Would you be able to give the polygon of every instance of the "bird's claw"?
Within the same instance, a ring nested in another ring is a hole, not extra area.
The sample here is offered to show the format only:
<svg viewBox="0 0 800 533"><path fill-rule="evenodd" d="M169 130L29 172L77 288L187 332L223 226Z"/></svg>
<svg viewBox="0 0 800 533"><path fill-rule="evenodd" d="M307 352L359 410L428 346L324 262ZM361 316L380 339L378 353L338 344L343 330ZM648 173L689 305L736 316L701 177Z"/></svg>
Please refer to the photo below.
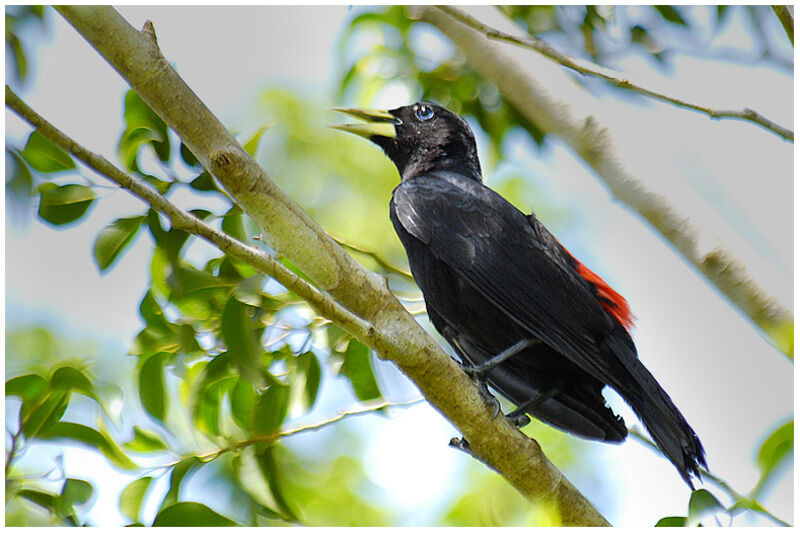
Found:
<svg viewBox="0 0 800 533"><path fill-rule="evenodd" d="M482 398L487 405L491 406L493 410L491 418L493 419L500 413L501 409L500 403L498 399L489 391L488 387L485 382L478 382L478 387Z"/></svg>
<svg viewBox="0 0 800 533"><path fill-rule="evenodd" d="M508 419L515 427L520 428L530 423L530 419L526 413L514 411L506 415Z"/></svg>

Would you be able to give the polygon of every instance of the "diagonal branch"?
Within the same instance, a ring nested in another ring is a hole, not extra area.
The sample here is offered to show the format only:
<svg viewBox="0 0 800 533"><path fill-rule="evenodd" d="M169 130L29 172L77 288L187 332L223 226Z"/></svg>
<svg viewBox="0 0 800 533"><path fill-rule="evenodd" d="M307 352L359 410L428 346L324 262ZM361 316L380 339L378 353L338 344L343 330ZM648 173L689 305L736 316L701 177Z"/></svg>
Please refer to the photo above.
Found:
<svg viewBox="0 0 800 533"><path fill-rule="evenodd" d="M508 42L533 50L558 63L581 74L597 77L617 87L637 93L653 99L669 103L679 107L703 113L714 119L737 119L755 123L787 140L793 141L793 131L777 124L752 109L734 110L715 109L676 98L632 82L618 73L610 69L569 56L555 49L545 42L535 37L519 37L494 29L454 6L436 6L441 11L484 35L488 38Z"/></svg>
<svg viewBox="0 0 800 533"><path fill-rule="evenodd" d="M356 321L322 297L320 302L331 307L320 312L341 313L345 328L366 344L376 349L381 357L393 361L419 388L427 400L462 432L469 441L475 456L497 471L529 501L550 505L559 510L564 525L609 525L606 520L545 456L536 442L523 434L504 417L494 416L493 407L484 401L479 390L454 361L444 353L391 293L384 278L366 270L330 238L314 221L283 193L190 89L161 54L149 22L142 32L135 30L112 7L62 6L57 9L80 34L126 79L142 98L180 137L202 164L213 173L233 197L260 226L273 248L288 258L312 280L319 292L364 322ZM258 256L243 253L243 260L260 261ZM194 221L189 220L188 231L200 231ZM288 288L306 286L292 279Z"/></svg>
<svg viewBox="0 0 800 533"><path fill-rule="evenodd" d="M287 288L302 298L319 312L360 338L369 339L374 333L372 326L343 307L329 296L323 293L264 251L247 245L225 233L214 228L190 213L180 208L136 177L120 170L103 157L88 150L53 126L26 104L6 84L5 95L6 105L34 127L46 138L70 153L100 174L115 182L151 206L169 217L174 227L202 237L223 251L274 278Z"/></svg>
<svg viewBox="0 0 800 533"><path fill-rule="evenodd" d="M342 411L331 417L321 421L284 430L268 435L262 435L239 441L222 448L197 456L200 460L208 461L228 452L248 447L260 443L269 443L301 433L316 431L336 423L344 419L378 412L387 408L404 407L409 407L420 403L425 398L420 398L404 402L391 402L385 401L364 403L358 408ZM176 463L164 466L174 466Z"/></svg>
<svg viewBox="0 0 800 533"><path fill-rule="evenodd" d="M572 150L590 166L609 188L614 196L637 212L671 243L679 254L692 264L761 330L783 353L793 360L793 314L759 286L748 274L745 267L727 251L721 248L701 251L697 233L684 216L674 210L666 198L647 189L639 179L627 170L617 155L609 131L592 116L582 118L574 116L567 103L551 95L542 81L529 74L523 67L480 32L450 16L444 8L414 8L410 16L421 19L434 25L453 41L464 53L475 70L498 87L502 95L520 114L543 130L561 137Z"/></svg>
<svg viewBox="0 0 800 533"><path fill-rule="evenodd" d="M790 41L794 46L794 19L793 14L789 7L785 5L771 5L772 9L780 21Z"/></svg>
<svg viewBox="0 0 800 533"><path fill-rule="evenodd" d="M394 274L404 279L413 283L414 281L412 274L404 269L393 264L387 260L377 252L349 242L342 238L331 235L332 238L341 246L345 248L372 258L385 272Z"/></svg>

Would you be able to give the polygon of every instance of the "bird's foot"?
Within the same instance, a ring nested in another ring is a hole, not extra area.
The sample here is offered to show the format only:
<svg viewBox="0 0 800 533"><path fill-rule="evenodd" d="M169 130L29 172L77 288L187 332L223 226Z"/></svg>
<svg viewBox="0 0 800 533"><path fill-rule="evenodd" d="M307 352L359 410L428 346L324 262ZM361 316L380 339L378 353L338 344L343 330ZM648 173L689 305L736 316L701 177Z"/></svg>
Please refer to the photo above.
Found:
<svg viewBox="0 0 800 533"><path fill-rule="evenodd" d="M519 412L519 409L505 415L508 420L517 428L521 428L530 423L530 419L528 415L524 412Z"/></svg>
<svg viewBox="0 0 800 533"><path fill-rule="evenodd" d="M484 401L492 410L492 418L495 418L501 411L501 406L499 401L489 390L487 384L483 381L478 381L477 383L481 396Z"/></svg>
<svg viewBox="0 0 800 533"><path fill-rule="evenodd" d="M548 390L543 394L534 397L522 403L513 411L505 415L516 427L520 428L528 424L530 420L527 413L535 410L544 403L552 398L561 391L561 387L559 385Z"/></svg>

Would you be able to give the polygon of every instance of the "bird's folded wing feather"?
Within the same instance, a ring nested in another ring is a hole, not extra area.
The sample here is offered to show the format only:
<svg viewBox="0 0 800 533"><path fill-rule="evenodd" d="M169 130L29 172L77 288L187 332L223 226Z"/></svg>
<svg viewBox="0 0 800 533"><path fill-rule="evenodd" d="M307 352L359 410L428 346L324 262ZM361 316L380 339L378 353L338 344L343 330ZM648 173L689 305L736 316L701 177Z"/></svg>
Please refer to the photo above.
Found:
<svg viewBox="0 0 800 533"><path fill-rule="evenodd" d="M448 173L438 173L402 182L395 190L393 199L397 217L406 230L425 244L433 254L448 265L522 327L604 382L613 381L616 358L600 348L599 343L613 328L613 321L604 311L587 284L563 257L553 236L542 227L537 231L530 224L527 217L501 197L477 181L464 179Z"/></svg>

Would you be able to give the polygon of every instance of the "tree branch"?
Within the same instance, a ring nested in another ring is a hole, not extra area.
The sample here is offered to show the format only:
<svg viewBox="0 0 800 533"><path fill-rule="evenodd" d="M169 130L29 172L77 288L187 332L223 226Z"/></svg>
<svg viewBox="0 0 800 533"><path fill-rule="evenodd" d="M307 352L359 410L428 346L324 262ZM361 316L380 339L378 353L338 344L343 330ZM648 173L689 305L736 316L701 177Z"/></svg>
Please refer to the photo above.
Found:
<svg viewBox="0 0 800 533"><path fill-rule="evenodd" d="M100 174L115 182L170 218L173 227L183 230L201 237L214 244L222 251L254 267L273 278L302 298L320 313L360 338L367 339L373 336L372 326L346 309L293 272L266 252L247 245L207 224L192 214L181 209L136 177L122 171L101 156L91 152L53 126L28 106L6 85L5 96L6 104L50 141L69 152Z"/></svg>
<svg viewBox="0 0 800 533"><path fill-rule="evenodd" d="M361 246L349 242L342 238L331 235L332 238L341 246L345 248L372 258L385 272L397 275L407 281L414 282L414 279L411 273L391 263L374 250L367 249Z"/></svg>
<svg viewBox="0 0 800 533"><path fill-rule="evenodd" d="M696 233L687 220L673 209L667 199L650 191L623 166L614 149L610 133L592 115L581 119L571 113L568 104L552 96L541 82L533 77L519 64L499 47L478 31L452 17L441 8L412 8L411 16L433 24L461 48L474 68L485 78L495 83L506 100L519 112L543 131L558 135L586 162L607 185L615 197L637 212L671 243L680 254L692 264L767 335L782 352L793 359L793 314L764 291L747 273L745 267L725 250L718 248L708 251L700 251Z"/></svg>
<svg viewBox="0 0 800 533"><path fill-rule="evenodd" d="M794 25L793 14L788 6L782 5L771 5L772 9L780 21L790 41L794 46Z"/></svg>
<svg viewBox="0 0 800 533"><path fill-rule="evenodd" d="M197 455L198 459L205 461L212 460L225 453L244 448L260 443L270 443L296 434L318 430L331 425L347 418L369 414L388 408L412 406L424 400L424 397L419 399L402 402L391 402L385 401L365 403L357 408L340 412L333 417L317 422L281 431L267 435L262 435L236 442L228 446L201 455ZM175 463L167 466L174 466Z"/></svg>
<svg viewBox="0 0 800 533"><path fill-rule="evenodd" d="M455 7L443 5L436 8L491 39L509 42L533 50L554 61L580 74L597 77L617 87L637 93L653 99L672 104L676 106L706 114L711 118L720 119L726 118L743 120L757 124L787 140L793 141L793 131L783 127L769 120L759 113L749 108L741 110L727 110L715 109L682 100L632 82L618 73L607 68L569 56L555 49L545 42L535 37L518 37L495 29L485 24L463 11Z"/></svg>
<svg viewBox="0 0 800 533"><path fill-rule="evenodd" d="M523 434L502 416L494 416L493 408L484 401L477 387L451 358L445 354L391 293L384 278L364 269L282 192L189 88L160 53L150 24L145 32L137 32L111 7L63 6L56 8L130 84L140 96L180 137L202 164L213 173L233 197L261 227L273 248L288 258L336 302L369 325L367 331L346 328L364 343L376 349L381 357L393 361L419 388L428 401L460 430L469 441L475 456L497 471L531 502L549 504L559 509L564 525L609 525L595 509L548 460L537 443ZM247 262L260 260L256 254L246 253ZM202 227L190 220L189 231ZM319 312L339 312L332 307ZM299 281L290 280L298 287L305 287Z"/></svg>

